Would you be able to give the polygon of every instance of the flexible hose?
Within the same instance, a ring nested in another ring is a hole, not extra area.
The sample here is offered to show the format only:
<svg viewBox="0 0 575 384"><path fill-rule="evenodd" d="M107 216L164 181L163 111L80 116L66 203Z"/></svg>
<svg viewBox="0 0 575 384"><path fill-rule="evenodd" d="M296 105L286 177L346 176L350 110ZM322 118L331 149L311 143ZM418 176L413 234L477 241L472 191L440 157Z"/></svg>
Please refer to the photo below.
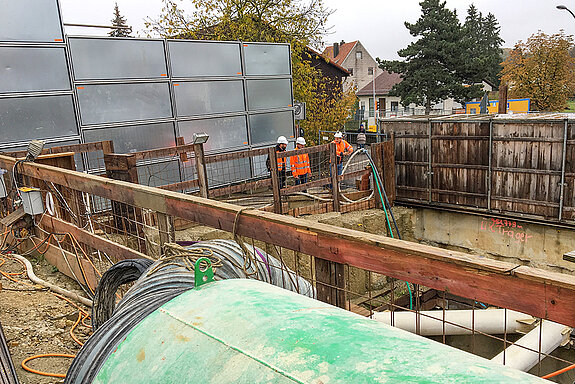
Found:
<svg viewBox="0 0 575 384"><path fill-rule="evenodd" d="M24 263L26 270L28 278L34 283L48 288L52 291L60 294L71 299L81 303L89 307L94 303L90 300L77 294L67 290L45 281L37 277L34 273L33 268L31 264L27 259L22 256L15 254L11 254L10 256L15 258Z"/></svg>
<svg viewBox="0 0 575 384"><path fill-rule="evenodd" d="M357 151L353 152L349 159L347 161L342 170L342 175L344 175L353 158L357 155L361 153L364 153L369 156L367 150L363 149L358 149ZM340 194L343 200L347 201L347 203L353 203L357 202L366 201L370 199L374 196L376 190L372 190L372 193L368 196L361 198L357 200L352 200L347 197L341 193ZM338 190L339 188L339 182L338 184Z"/></svg>

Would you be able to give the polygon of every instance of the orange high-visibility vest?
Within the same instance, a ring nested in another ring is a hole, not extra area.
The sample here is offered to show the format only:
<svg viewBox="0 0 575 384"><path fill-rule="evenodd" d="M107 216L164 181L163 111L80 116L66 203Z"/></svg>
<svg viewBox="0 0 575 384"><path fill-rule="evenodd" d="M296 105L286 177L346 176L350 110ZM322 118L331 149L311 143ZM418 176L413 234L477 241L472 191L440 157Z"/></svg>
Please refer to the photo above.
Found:
<svg viewBox="0 0 575 384"><path fill-rule="evenodd" d="M293 156L289 158L291 169L292 174L295 178L308 173L311 173L309 158L308 153L304 154L300 154Z"/></svg>
<svg viewBox="0 0 575 384"><path fill-rule="evenodd" d="M285 168L286 170L285 162L286 164L286 158L284 157L278 157L277 160L277 165L278 171L283 171ZM275 152L279 152L281 151L277 151Z"/></svg>
<svg viewBox="0 0 575 384"><path fill-rule="evenodd" d="M353 152L353 147L345 140L342 139L339 143L335 143L335 140L334 142L336 145L336 153L338 157L343 155L343 152L347 150L352 150Z"/></svg>

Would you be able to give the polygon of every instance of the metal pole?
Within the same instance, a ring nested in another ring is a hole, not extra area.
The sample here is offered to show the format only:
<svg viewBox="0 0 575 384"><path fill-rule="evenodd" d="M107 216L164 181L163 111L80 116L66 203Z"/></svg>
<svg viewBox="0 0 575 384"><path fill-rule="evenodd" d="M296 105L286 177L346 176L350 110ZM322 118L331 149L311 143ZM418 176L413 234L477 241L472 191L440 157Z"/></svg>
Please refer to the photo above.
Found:
<svg viewBox="0 0 575 384"><path fill-rule="evenodd" d="M564 128L563 147L562 158L560 190L559 211L558 218L561 222L563 211L564 202L565 182L565 178L566 156L567 148L568 126L568 119L564 119Z"/></svg>
<svg viewBox="0 0 575 384"><path fill-rule="evenodd" d="M489 121L489 137L488 158L488 162L487 185L487 210L490 211L491 209L491 205L492 183L492 164L493 142L493 121L491 118Z"/></svg>

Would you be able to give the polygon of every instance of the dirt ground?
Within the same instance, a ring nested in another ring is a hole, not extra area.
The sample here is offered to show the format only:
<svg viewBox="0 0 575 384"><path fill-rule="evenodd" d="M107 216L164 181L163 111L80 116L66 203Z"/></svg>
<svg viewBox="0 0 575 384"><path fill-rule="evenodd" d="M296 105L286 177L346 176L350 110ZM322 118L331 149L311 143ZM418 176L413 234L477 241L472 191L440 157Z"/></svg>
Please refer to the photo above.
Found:
<svg viewBox="0 0 575 384"><path fill-rule="evenodd" d="M74 355L80 347L72 338L69 333L78 317L78 309L65 301L44 290L11 281L4 276L0 276L0 319L20 382L24 384L38 383L43 384L64 382L61 378L43 376L25 371L21 366L23 360L34 355L51 353L68 354ZM35 274L42 279L85 296L75 282L59 272L42 258L38 259L29 257L34 269ZM46 357L30 361L27 365L33 369L52 373L65 374L73 359L69 358ZM18 273L23 271L23 267L20 263L4 257L5 262L0 268L3 273ZM74 331L77 338L83 342L92 331L80 324ZM24 275L12 276L17 280L32 284Z"/></svg>

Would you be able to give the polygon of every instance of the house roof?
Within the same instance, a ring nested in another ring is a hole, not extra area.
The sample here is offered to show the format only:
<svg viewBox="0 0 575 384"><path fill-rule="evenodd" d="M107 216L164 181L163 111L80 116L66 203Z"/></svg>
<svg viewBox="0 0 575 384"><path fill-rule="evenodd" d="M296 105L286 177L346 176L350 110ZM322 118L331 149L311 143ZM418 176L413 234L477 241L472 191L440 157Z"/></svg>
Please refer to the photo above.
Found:
<svg viewBox="0 0 575 384"><path fill-rule="evenodd" d="M392 73L385 71L375 78L375 91L376 95L388 94L392 87L402 81L400 73ZM373 95L373 81L369 82L369 83L356 93L357 96Z"/></svg>
<svg viewBox="0 0 575 384"><path fill-rule="evenodd" d="M323 53L324 56L331 59L336 63L341 65L358 42L359 41L354 41L349 43L339 44L339 54L335 58L333 54L334 54L333 45L326 47Z"/></svg>
<svg viewBox="0 0 575 384"><path fill-rule="evenodd" d="M340 65L335 62L331 59L309 47L306 47L308 52L313 55L315 55L324 60L330 65L336 68L345 74L343 75L348 77L351 73Z"/></svg>

